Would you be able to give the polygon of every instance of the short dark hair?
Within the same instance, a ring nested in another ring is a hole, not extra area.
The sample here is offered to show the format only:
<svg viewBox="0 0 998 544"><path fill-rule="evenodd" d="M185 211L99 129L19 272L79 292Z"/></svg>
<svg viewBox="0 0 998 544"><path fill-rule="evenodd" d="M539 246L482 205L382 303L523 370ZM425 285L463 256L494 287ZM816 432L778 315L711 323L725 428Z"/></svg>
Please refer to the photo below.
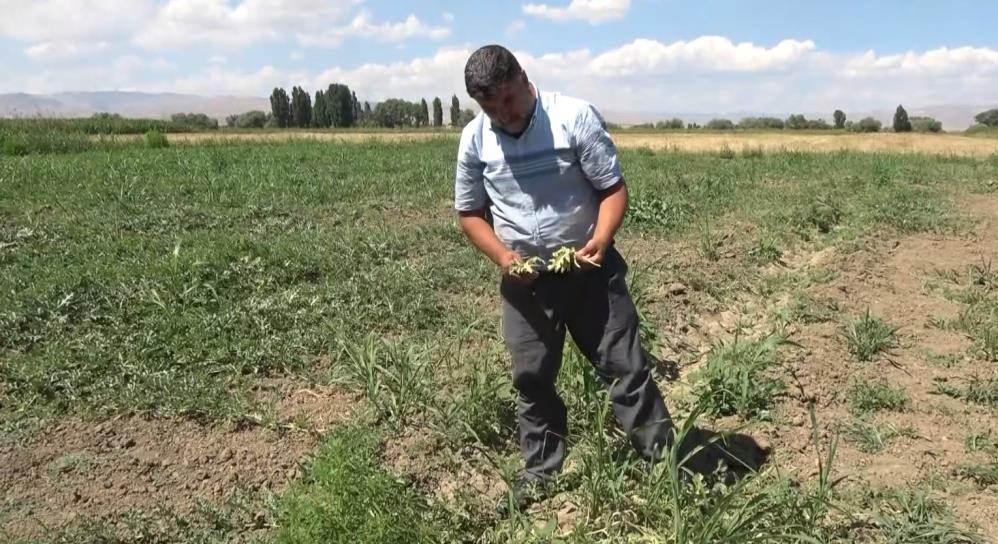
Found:
<svg viewBox="0 0 998 544"><path fill-rule="evenodd" d="M523 72L522 68L513 54L507 49L499 45L487 45L476 50L469 58L465 67L465 80L467 93L473 97L491 97L502 84L512 80Z"/></svg>

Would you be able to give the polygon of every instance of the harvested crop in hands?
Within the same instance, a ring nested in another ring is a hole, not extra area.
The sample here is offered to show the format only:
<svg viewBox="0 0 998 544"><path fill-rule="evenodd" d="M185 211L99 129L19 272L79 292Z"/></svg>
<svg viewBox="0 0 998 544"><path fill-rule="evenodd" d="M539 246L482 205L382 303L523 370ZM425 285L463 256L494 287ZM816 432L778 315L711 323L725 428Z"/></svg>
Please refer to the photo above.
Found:
<svg viewBox="0 0 998 544"><path fill-rule="evenodd" d="M580 257L577 254L576 250L570 247L565 246L555 251L552 258L548 264L548 269L557 273L565 273L577 268L581 268L579 261ZM583 261L595 267L600 267L600 265L588 259L581 257Z"/></svg>
<svg viewBox="0 0 998 544"><path fill-rule="evenodd" d="M539 257L534 256L526 260L516 261L509 269L510 274L522 277L528 277L536 274L536 267L544 263Z"/></svg>

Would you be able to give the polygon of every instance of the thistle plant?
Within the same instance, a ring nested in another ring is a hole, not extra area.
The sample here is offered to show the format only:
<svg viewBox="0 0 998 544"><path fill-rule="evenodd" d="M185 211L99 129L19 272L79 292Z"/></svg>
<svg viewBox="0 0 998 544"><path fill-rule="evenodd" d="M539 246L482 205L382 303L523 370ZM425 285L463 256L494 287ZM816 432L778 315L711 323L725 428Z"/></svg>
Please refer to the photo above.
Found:
<svg viewBox="0 0 998 544"><path fill-rule="evenodd" d="M554 252L552 259L548 262L548 269L557 273L565 273L577 268L581 268L579 261L580 258L574 248L564 246ZM600 265L588 259L581 257L586 263L598 268Z"/></svg>
<svg viewBox="0 0 998 544"><path fill-rule="evenodd" d="M539 257L534 256L526 260L517 261L509 267L510 274L523 277L531 276L537 273L536 267L544 263Z"/></svg>
<svg viewBox="0 0 998 544"><path fill-rule="evenodd" d="M552 258L548 264L548 269L556 273L565 273L580 266L576 256L576 252L573 248L565 246L555 251Z"/></svg>

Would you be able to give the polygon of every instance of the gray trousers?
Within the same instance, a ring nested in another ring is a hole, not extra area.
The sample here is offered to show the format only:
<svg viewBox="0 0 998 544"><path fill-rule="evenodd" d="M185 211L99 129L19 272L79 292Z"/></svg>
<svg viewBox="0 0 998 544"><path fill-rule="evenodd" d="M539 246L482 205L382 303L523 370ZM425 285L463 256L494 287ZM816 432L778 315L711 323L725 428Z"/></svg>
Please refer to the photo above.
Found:
<svg viewBox="0 0 998 544"><path fill-rule="evenodd" d="M518 416L520 444L528 477L551 477L561 469L566 454L567 410L556 390L555 383L561 365L566 328L581 351L594 366L601 379L609 386L613 412L634 446L643 457L650 460L671 441L672 422L659 390L651 377L649 365L640 346L637 314L625 282L627 264L613 246L607 251L602 268L560 275L543 274L530 284L504 277L501 286L503 305L503 334L513 362L513 384L518 393Z"/></svg>

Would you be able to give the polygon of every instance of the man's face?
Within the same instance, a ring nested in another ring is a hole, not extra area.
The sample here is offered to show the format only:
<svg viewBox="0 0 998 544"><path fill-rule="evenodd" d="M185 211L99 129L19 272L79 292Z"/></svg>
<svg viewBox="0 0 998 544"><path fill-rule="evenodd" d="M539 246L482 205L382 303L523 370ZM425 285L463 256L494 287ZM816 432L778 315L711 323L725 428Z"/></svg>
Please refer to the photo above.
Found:
<svg viewBox="0 0 998 544"><path fill-rule="evenodd" d="M516 135L525 129L530 117L534 97L525 73L521 73L521 75L501 85L493 95L488 97L473 97L493 123L505 131Z"/></svg>

